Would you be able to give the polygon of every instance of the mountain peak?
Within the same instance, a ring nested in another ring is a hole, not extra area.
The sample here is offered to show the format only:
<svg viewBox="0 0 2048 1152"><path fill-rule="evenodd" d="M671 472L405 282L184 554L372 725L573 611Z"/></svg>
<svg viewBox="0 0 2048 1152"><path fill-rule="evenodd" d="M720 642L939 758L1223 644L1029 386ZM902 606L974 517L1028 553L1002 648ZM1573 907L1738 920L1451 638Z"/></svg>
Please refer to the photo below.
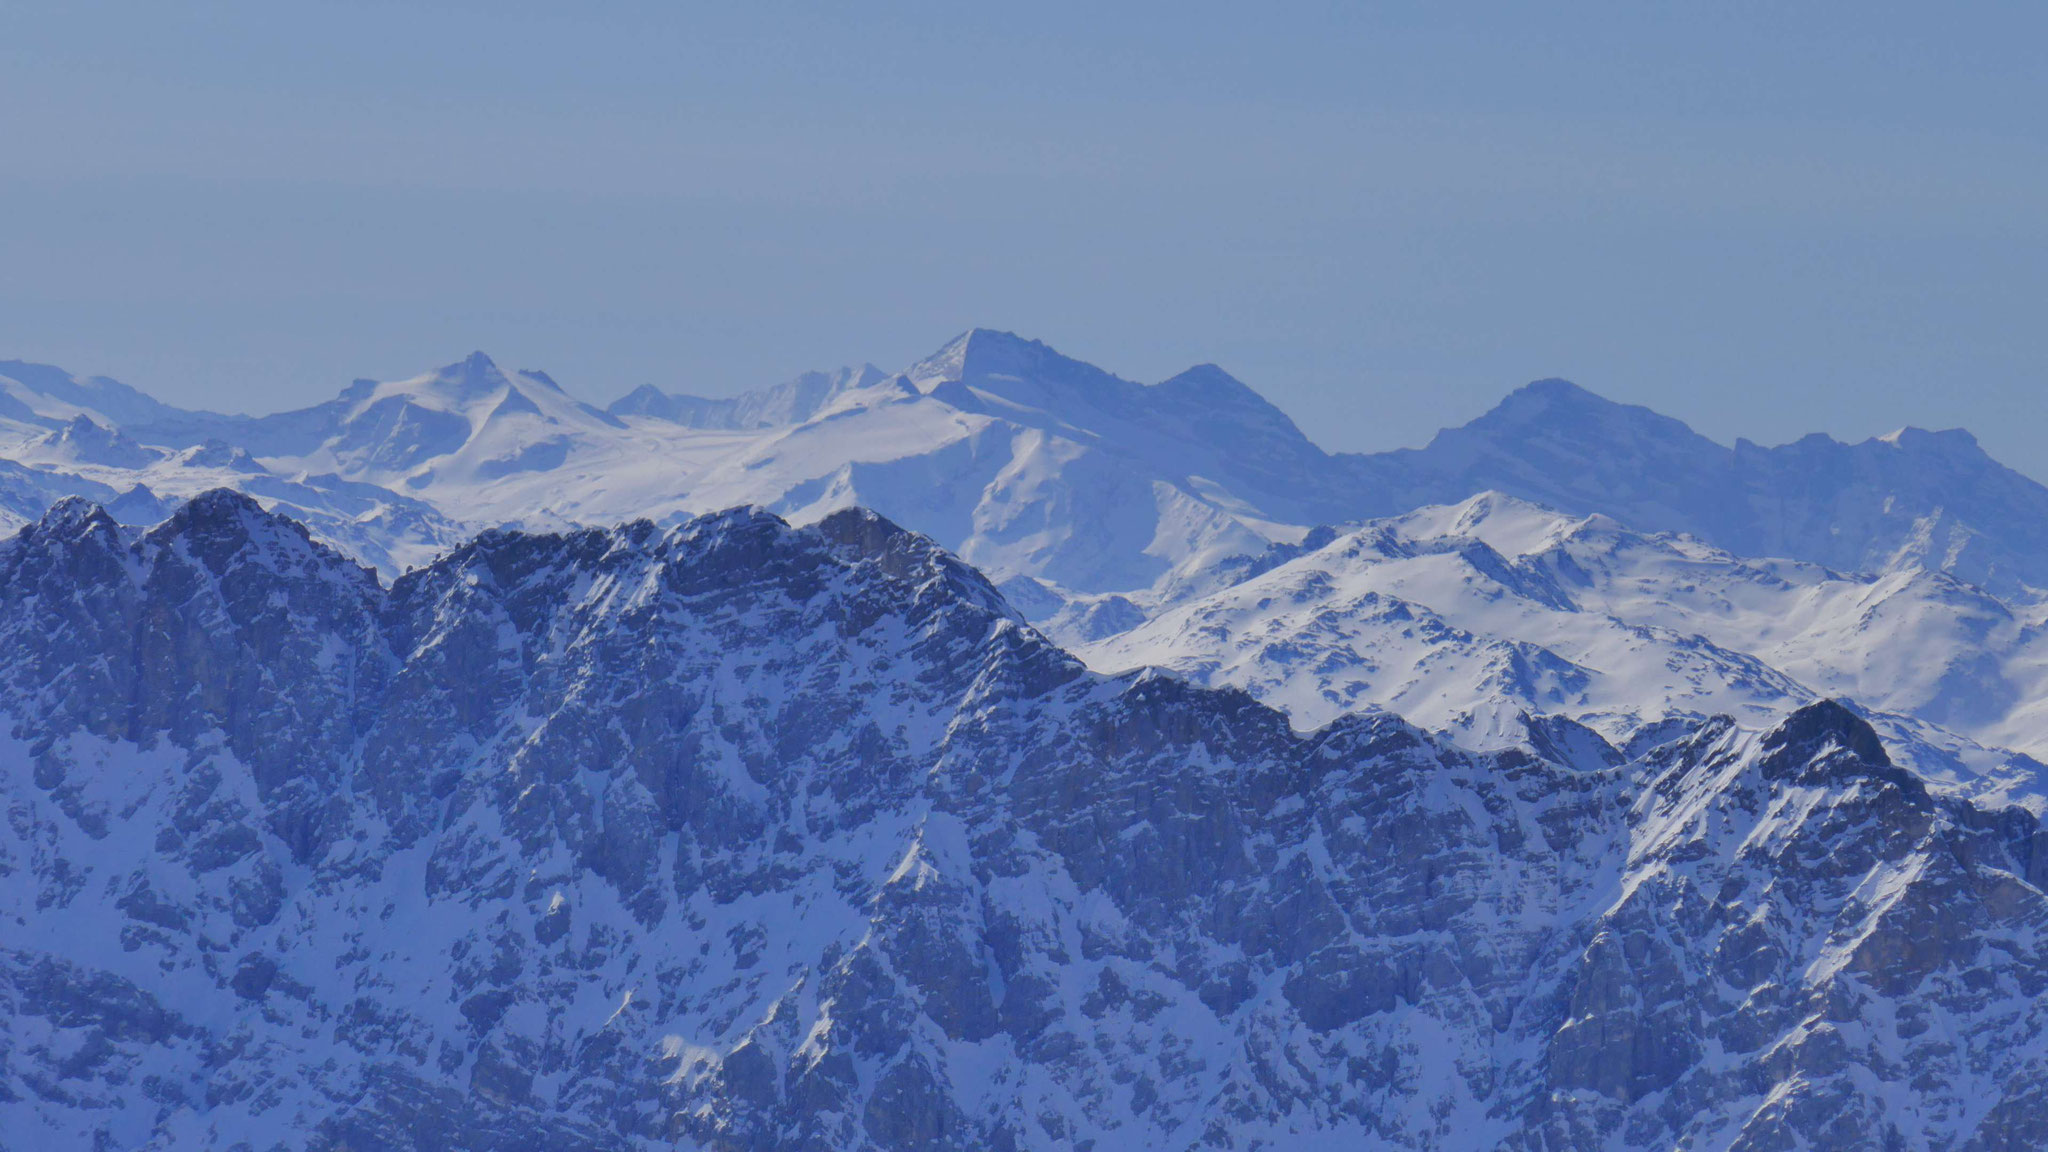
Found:
<svg viewBox="0 0 2048 1152"><path fill-rule="evenodd" d="M1642 406L1613 401L1562 378L1544 378L1516 388L1485 414L1461 427L1440 432L1436 441L1448 445L1477 440L1495 444L1501 436L1524 437L1533 433L1589 444L1601 444L1605 452L1627 443L1653 443L1707 449L1718 455L1725 452L1681 421Z"/></svg>
<svg viewBox="0 0 2048 1152"><path fill-rule="evenodd" d="M80 412L64 425L41 438L37 445L47 454L75 463L134 469L146 467L160 459L158 453L141 445L116 429L108 427Z"/></svg>
<svg viewBox="0 0 2048 1152"><path fill-rule="evenodd" d="M972 328L911 368L906 375L920 391L927 392L944 383L992 380L1077 380L1118 382L1116 377L1089 364L1067 357L1040 341L1024 338L1014 333L986 328Z"/></svg>
<svg viewBox="0 0 2048 1152"><path fill-rule="evenodd" d="M1157 387L1170 393L1196 400L1205 400L1227 405L1251 398L1262 404L1267 403L1257 392L1214 363L1203 363L1191 367L1161 382Z"/></svg>
<svg viewBox="0 0 2048 1152"><path fill-rule="evenodd" d="M53 534L66 538L72 538L89 533L105 533L118 534L118 529L113 519L100 503L81 496L65 496L53 503L35 524L37 531L45 535Z"/></svg>
<svg viewBox="0 0 2048 1152"><path fill-rule="evenodd" d="M474 399L494 392L508 383L507 378L490 357L481 351L476 351L461 361L445 366L431 375L430 382L450 391L461 399Z"/></svg>
<svg viewBox="0 0 2048 1152"><path fill-rule="evenodd" d="M1919 450L1943 455L1976 457L1985 455L1973 433L1961 428L1930 430L1908 425L1888 434L1876 438L1878 442L1909 450Z"/></svg>
<svg viewBox="0 0 2048 1152"><path fill-rule="evenodd" d="M1516 415L1522 416L1559 411L1610 409L1624 407L1566 379L1553 377L1532 381L1510 392L1489 414Z"/></svg>
<svg viewBox="0 0 2048 1152"><path fill-rule="evenodd" d="M148 543L181 548L216 574L256 557L270 567L320 565L349 573L354 579L375 581L371 573L334 550L314 540L304 525L288 516L266 510L256 499L233 488L210 489L191 498L142 537Z"/></svg>

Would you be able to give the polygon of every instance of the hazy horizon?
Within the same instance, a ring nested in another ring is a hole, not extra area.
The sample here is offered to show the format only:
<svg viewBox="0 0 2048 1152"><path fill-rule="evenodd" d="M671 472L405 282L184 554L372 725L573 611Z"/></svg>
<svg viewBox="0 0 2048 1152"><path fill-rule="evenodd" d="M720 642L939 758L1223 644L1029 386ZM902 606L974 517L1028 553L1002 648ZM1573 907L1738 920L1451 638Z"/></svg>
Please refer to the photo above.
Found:
<svg viewBox="0 0 2048 1152"><path fill-rule="evenodd" d="M892 3L853 14L614 5L568 17L538 6L344 4L151 6L109 3L0 13L0 143L12 161L0 179L0 354L118 378L179 406L248 412L316 404L356 377L401 378L480 347L509 364L542 367L601 401L641 384L716 397L848 361L899 367L976 323L1019 331L1134 380L1214 361L1260 390L1331 450L1387 450L1473 418L1518 383L1553 376L1678 417L1716 441L1783 442L1816 430L1850 442L1905 426L1970 428L2000 460L2048 475L2048 420L2037 400L2048 335L2034 314L2048 293L2048 150L2035 123L2048 83L2030 57L2048 16L2020 6L1935 14L1902 5L1667 12L1594 5L1559 13L1297 6L1255 21L1221 6L1007 14Z"/></svg>
<svg viewBox="0 0 2048 1152"><path fill-rule="evenodd" d="M415 379L458 366L470 356L482 354L505 373L522 372L544 374L566 393L577 400L603 408L649 382L612 392L594 393L578 386L576 381L544 365L523 365L510 363L491 353L489 349L473 349L469 353L451 358L424 370L385 377L355 377L350 380L375 379L382 383ZM1280 408L1305 436L1325 452L1333 454L1390 451L1402 448L1421 448L1439 432L1460 426L1490 410L1514 392L1531 385L1564 377L1541 377L1523 381L1504 387L1494 401L1465 419L1443 423L1412 443L1389 445L1383 448L1358 449L1332 446L1316 435L1312 427L1304 425L1298 416L1265 392L1255 381L1245 380L1226 365L1212 365L1220 368ZM751 388L771 387L808 373L828 373L859 368L864 364L892 374L898 374L911 368L916 361L939 351L954 341L976 331L992 331L1043 344L1062 355L1068 354L1056 344L1033 334L979 325L938 344L911 361L896 365L877 364L872 361L849 361L827 367L819 366L777 380L765 381L727 392L694 394L708 399L734 395ZM1685 421L1692 430L1725 447L1732 447L1737 439L1749 440L1765 447L1777 447L1813 433L1814 429L1782 440L1765 439L1745 434L1725 438L1707 433ZM1928 431L1964 430L1976 439L1977 431L1957 425L1924 428L1920 425L1904 424L1884 431L1853 438L1833 437L1839 441L1850 443L1883 438L1910 428L1921 428ZM1111 365L1093 365L1117 376L1143 385L1157 384L1179 372L1210 363L1205 361L1187 364L1157 379L1134 380ZM289 407L224 413L232 415L262 416L309 407L296 404ZM1634 403L1603 394L1576 381L1567 381L1603 399L1622 404ZM2038 481L2037 477L2024 468L1991 454L2000 462ZM119 381L148 394L155 395L150 389L132 380ZM1633 405L1670 415L1651 405ZM18 357L0 357L0 362L22 359ZM335 387L336 395L346 387L345 383ZM74 372L74 375L105 375ZM662 389L673 394L676 389Z"/></svg>

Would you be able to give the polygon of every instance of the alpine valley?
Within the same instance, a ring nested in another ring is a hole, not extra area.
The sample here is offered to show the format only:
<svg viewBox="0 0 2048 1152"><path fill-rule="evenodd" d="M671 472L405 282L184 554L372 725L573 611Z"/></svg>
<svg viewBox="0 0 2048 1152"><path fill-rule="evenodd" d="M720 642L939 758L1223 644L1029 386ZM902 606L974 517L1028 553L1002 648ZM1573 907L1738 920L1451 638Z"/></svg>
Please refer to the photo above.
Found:
<svg viewBox="0 0 2048 1152"><path fill-rule="evenodd" d="M0 1148L820 1152L1271 1149L2036 1149L2048 1141L2048 489L1990 459L1964 431L1724 447L1661 415L1543 380L1416 450L1327 454L1254 391L1211 364L1138 385L1013 335L976 329L898 374L863 365L714 400L645 386L604 408L480 355L406 381L356 381L324 405L261 417L178 410L116 381L13 361L0 373Z"/></svg>

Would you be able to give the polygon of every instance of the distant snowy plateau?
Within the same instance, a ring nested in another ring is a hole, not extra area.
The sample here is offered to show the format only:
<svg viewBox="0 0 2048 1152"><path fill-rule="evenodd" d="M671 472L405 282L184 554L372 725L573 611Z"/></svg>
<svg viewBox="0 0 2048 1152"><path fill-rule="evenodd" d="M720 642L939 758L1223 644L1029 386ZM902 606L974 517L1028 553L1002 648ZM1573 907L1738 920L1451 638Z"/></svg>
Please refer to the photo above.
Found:
<svg viewBox="0 0 2048 1152"><path fill-rule="evenodd" d="M356 381L324 405L257 418L174 409L116 381L8 361L0 370L0 1121L0 1149L648 1150L2037 1149L2048 1139L2048 489L1994 462L1961 430L1724 447L1659 414L1542 380L1418 450L1331 455L1249 388L1209 364L1141 386L1007 333L974 330L898 375L862 366L715 400L642 387L604 409L480 355L408 381Z"/></svg>

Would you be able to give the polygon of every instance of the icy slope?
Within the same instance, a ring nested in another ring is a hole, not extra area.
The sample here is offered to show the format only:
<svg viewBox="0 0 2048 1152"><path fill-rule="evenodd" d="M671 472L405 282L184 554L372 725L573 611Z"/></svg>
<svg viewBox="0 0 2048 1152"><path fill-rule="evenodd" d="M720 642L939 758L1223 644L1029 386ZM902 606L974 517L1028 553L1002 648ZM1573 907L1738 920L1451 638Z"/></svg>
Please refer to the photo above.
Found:
<svg viewBox="0 0 2048 1152"><path fill-rule="evenodd" d="M1845 574L1797 561L1748 561L1687 538L1634 532L1603 516L1574 517L1492 493L1371 524L1262 574L1172 608L1133 630L1086 646L1080 652L1098 669L1166 666L1211 684L1241 686L1311 727L1358 708L1384 708L1480 741L1520 737L1522 711L1573 716L1619 740L1665 716L1727 713L1758 725L1821 695L1841 696L1924 723L1915 736L1989 763L1936 728L1985 744L2048 756L2048 649L2039 605L2014 607L1942 574L1909 568L1879 576Z"/></svg>
<svg viewBox="0 0 2048 1152"><path fill-rule="evenodd" d="M10 1147L971 1149L1145 1148L2016 1147L2048 1136L2043 876L2035 817L1931 796L1849 711L1817 703L1765 734L1713 721L1629 763L1583 730L1549 724L1527 750L1469 753L1391 718L1349 718L1308 737L1250 699L1157 676L1095 677L1019 622L986 581L924 540L860 511L798 529L756 512L558 536L490 533L389 587L242 497L214 492L137 537L83 502L66 503L0 549L0 783L9 815L0 844L0 1134Z"/></svg>

